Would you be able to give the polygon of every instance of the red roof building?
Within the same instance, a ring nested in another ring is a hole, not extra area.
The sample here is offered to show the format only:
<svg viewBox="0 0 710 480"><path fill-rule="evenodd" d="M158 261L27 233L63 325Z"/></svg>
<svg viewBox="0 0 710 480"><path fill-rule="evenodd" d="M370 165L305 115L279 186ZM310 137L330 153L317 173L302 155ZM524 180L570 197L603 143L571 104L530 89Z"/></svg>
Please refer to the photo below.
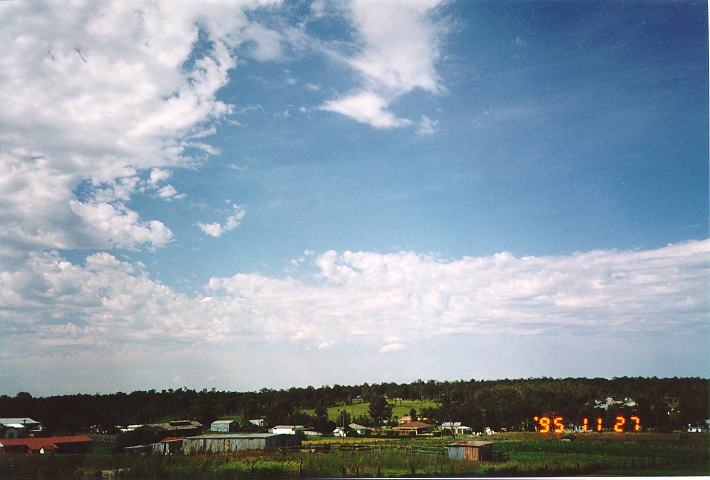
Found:
<svg viewBox="0 0 710 480"><path fill-rule="evenodd" d="M405 433L414 432L416 435L429 432L432 427L431 425L423 422L417 421L411 421L398 425L392 429L400 433Z"/></svg>
<svg viewBox="0 0 710 480"><path fill-rule="evenodd" d="M24 453L28 454L35 453L89 453L92 439L85 435L76 435L74 436L38 437L10 439L0 439L0 453Z"/></svg>

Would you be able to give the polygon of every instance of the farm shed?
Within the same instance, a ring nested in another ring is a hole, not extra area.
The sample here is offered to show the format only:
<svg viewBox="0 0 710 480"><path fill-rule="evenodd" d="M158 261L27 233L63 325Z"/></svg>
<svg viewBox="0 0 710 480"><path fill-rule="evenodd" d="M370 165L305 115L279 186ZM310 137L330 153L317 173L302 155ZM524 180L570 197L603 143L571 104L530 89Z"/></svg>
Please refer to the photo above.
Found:
<svg viewBox="0 0 710 480"><path fill-rule="evenodd" d="M187 454L222 453L250 450L269 450L283 447L298 446L300 443L296 436L285 434L254 433L242 434L208 435L184 438L182 446L182 453Z"/></svg>
<svg viewBox="0 0 710 480"><path fill-rule="evenodd" d="M9 439L29 436L29 434L39 434L42 430L42 424L28 417L13 418L0 418L0 438L5 438Z"/></svg>
<svg viewBox="0 0 710 480"><path fill-rule="evenodd" d="M298 430L304 430L304 427L301 425L276 425L270 429L270 433L277 434L286 434L295 435Z"/></svg>
<svg viewBox="0 0 710 480"><path fill-rule="evenodd" d="M124 453L129 454L151 454L154 450L154 445L158 444L144 444L142 445L137 445L124 447Z"/></svg>
<svg viewBox="0 0 710 480"><path fill-rule="evenodd" d="M0 439L0 453L25 453L29 454L34 453L89 453L92 441L87 435L77 435L75 436L70 436L22 438L16 439Z"/></svg>
<svg viewBox="0 0 710 480"><path fill-rule="evenodd" d="M265 419L261 418L257 419L249 419L249 423L258 427L264 427L266 426L266 422Z"/></svg>
<svg viewBox="0 0 710 480"><path fill-rule="evenodd" d="M192 420L175 420L165 423L150 424L146 427L163 432L167 435L178 437L182 437L198 435L202 433L203 425L199 422Z"/></svg>
<svg viewBox="0 0 710 480"><path fill-rule="evenodd" d="M166 455L180 452L183 442L183 438L175 437L167 437L156 443L152 444L152 453L157 454L162 454Z"/></svg>
<svg viewBox="0 0 710 480"><path fill-rule="evenodd" d="M213 432L221 432L228 433L234 431L236 427L236 422L233 420L217 420L213 422L212 421L210 429Z"/></svg>
<svg viewBox="0 0 710 480"><path fill-rule="evenodd" d="M448 453L450 458L455 459L473 461L482 461L493 460L492 449L493 442L473 441L466 442L458 442L447 445Z"/></svg>

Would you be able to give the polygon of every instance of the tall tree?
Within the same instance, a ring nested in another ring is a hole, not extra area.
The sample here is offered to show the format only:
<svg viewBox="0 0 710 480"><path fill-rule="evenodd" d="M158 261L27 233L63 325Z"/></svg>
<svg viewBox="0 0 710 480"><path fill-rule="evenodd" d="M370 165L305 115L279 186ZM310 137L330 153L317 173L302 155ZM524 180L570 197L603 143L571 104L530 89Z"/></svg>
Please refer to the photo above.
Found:
<svg viewBox="0 0 710 480"><path fill-rule="evenodd" d="M376 425L381 425L384 420L388 420L392 413L392 407L388 405L387 401L384 396L376 396L371 402L369 406L369 413Z"/></svg>

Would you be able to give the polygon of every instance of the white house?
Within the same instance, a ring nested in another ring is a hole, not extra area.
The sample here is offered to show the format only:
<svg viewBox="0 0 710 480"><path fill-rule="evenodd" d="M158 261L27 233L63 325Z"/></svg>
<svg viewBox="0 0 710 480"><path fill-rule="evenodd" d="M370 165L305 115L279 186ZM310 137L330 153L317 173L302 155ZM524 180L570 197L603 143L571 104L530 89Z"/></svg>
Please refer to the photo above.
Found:
<svg viewBox="0 0 710 480"><path fill-rule="evenodd" d="M365 435L369 433L371 429L368 427L354 423L348 424L350 429L359 435Z"/></svg>
<svg viewBox="0 0 710 480"><path fill-rule="evenodd" d="M443 422L441 426L442 430L453 431L454 434L472 434L472 428L467 426L462 425L462 422Z"/></svg>
<svg viewBox="0 0 710 480"><path fill-rule="evenodd" d="M336 427L333 431L333 436L336 437L346 437L346 431L341 427Z"/></svg>
<svg viewBox="0 0 710 480"><path fill-rule="evenodd" d="M295 435L298 430L304 430L304 427L301 425L279 425L272 427L269 431L274 434L286 434Z"/></svg>

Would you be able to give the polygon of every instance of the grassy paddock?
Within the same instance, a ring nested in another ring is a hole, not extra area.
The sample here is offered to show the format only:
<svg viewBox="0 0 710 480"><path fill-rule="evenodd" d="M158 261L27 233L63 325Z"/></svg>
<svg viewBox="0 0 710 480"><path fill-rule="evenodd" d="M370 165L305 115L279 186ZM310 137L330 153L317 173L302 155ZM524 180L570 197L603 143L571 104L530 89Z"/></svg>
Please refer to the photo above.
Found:
<svg viewBox="0 0 710 480"><path fill-rule="evenodd" d="M403 399L400 401L395 401L391 400L387 402L392 408L392 415L399 417L409 415L410 410L413 408L419 413L425 408L431 408L440 406L437 402L432 400L423 400ZM333 421L337 420L340 411L346 410L353 419L356 416L369 416L369 408L370 402L348 405L331 406L327 410L328 418ZM314 416L314 409L303 409L304 413Z"/></svg>
<svg viewBox="0 0 710 480"><path fill-rule="evenodd" d="M0 455L0 478L93 478L101 471L121 469L121 478L224 479L274 477L412 476L567 476L597 474L620 475L708 475L708 435L690 437L674 434L640 434L627 435L628 441L615 436L597 435L564 442L554 436L519 434L494 435L487 438L494 441L494 452L500 460L493 462L468 462L449 459L443 446L451 440L442 438L386 439L357 439L361 443L371 446L369 451L343 451L337 448L340 439L323 439L306 444L332 444L330 453L300 452L244 452L231 456L187 457L183 456L71 455L40 456ZM346 439L347 443L355 443L355 439Z"/></svg>

